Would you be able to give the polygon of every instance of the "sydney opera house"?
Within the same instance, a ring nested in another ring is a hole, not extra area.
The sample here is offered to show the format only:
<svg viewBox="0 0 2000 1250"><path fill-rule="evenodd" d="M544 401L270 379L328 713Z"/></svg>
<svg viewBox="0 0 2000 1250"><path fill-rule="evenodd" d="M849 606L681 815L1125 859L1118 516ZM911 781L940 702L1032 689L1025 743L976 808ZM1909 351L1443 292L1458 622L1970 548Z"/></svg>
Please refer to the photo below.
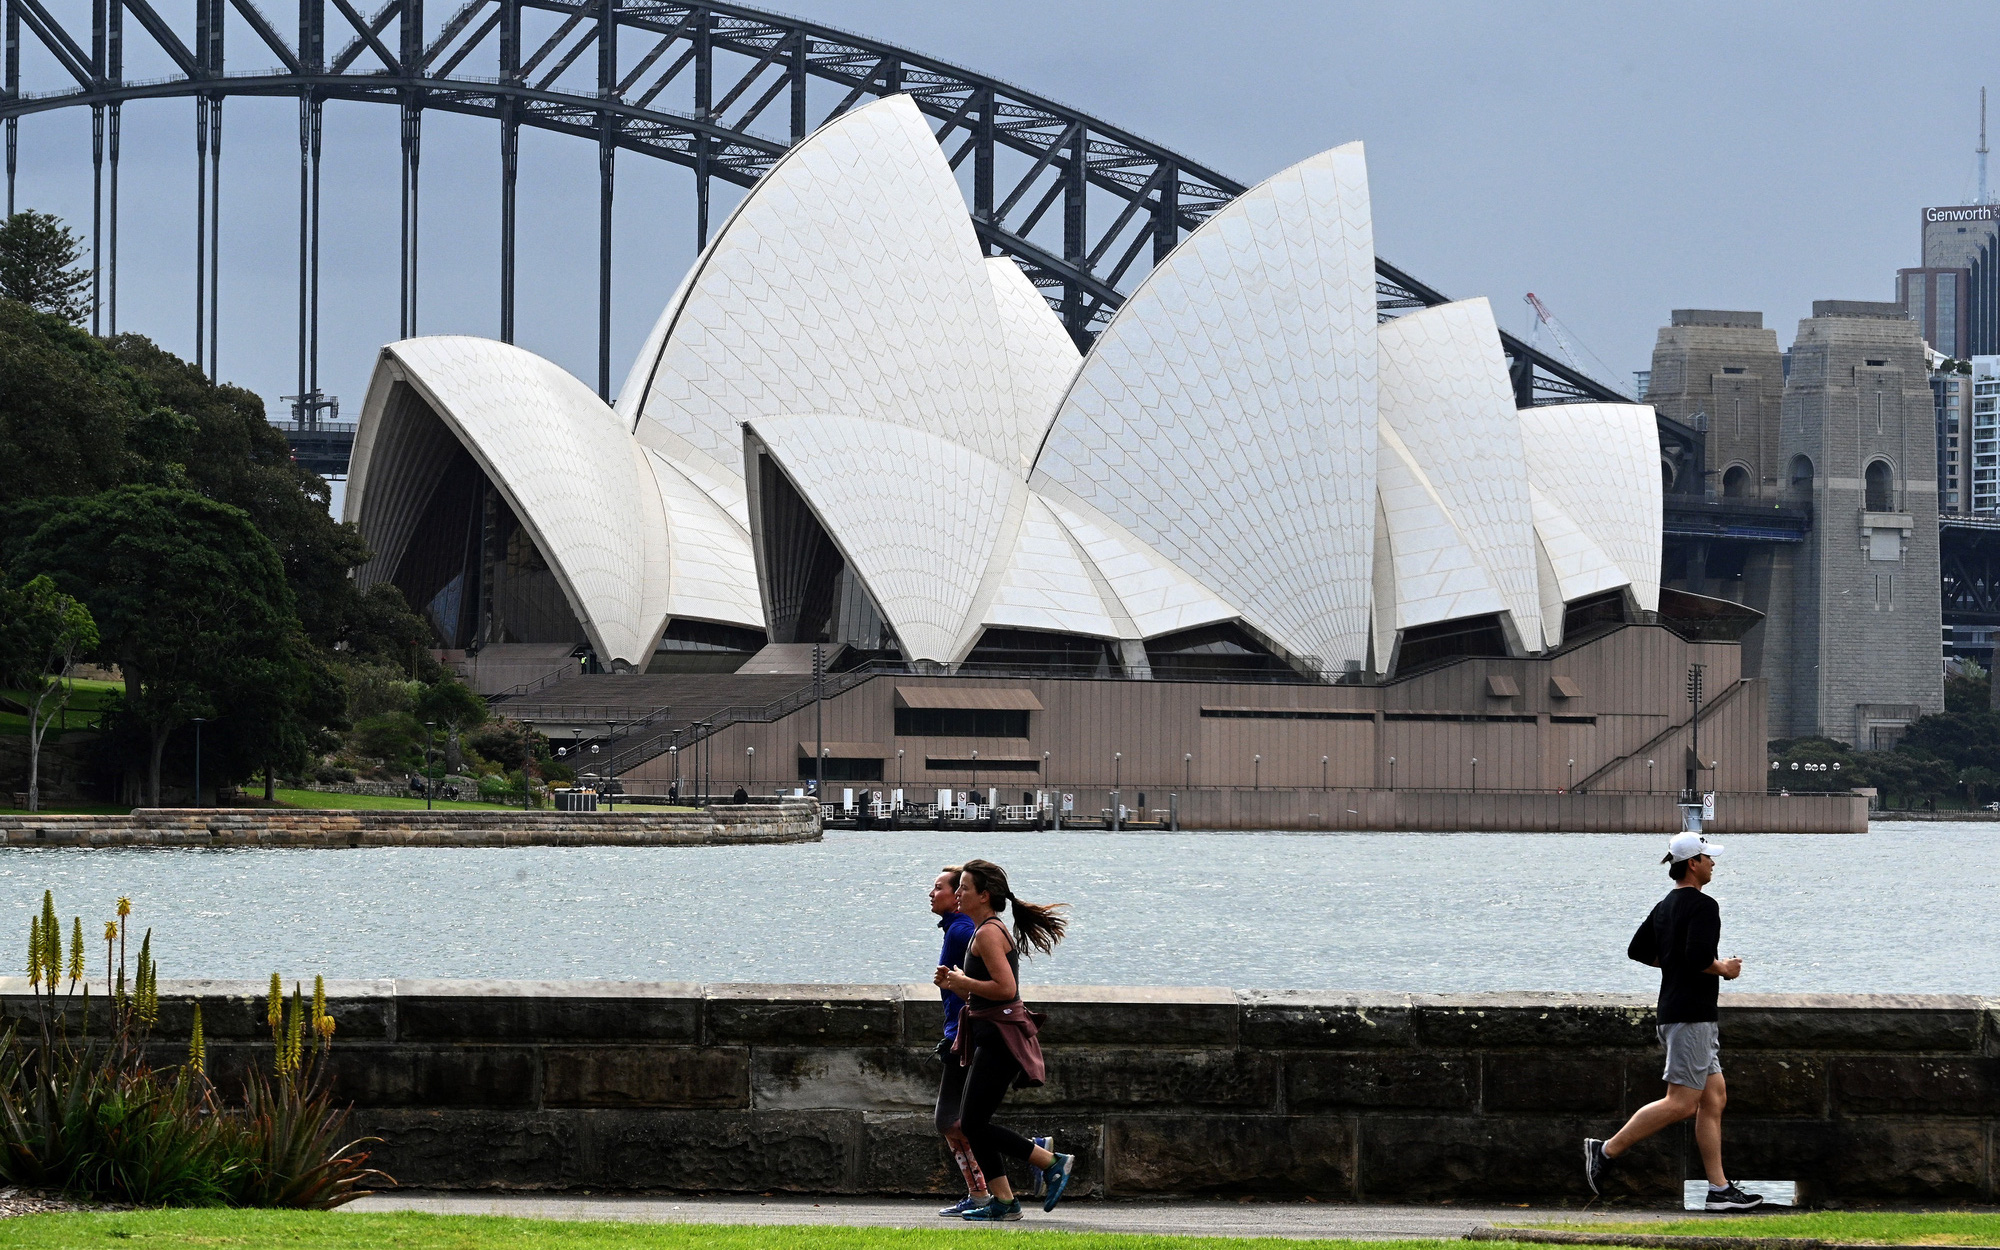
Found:
<svg viewBox="0 0 2000 1250"><path fill-rule="evenodd" d="M1377 788L1674 792L1685 785L1762 790L1762 683L1739 680L1730 622L1659 586L1662 484L1656 425L1649 407L1585 402L1517 410L1491 308L1479 298L1387 319L1378 314L1367 162L1356 143L1283 170L1215 214L1143 279L1094 343L1082 351L1013 260L985 255L953 171L915 106L897 95L844 115L796 147L754 186L673 294L611 405L556 365L499 341L420 337L383 348L361 419L345 508L373 546L363 582L393 581L432 623L444 650L577 656L628 704L710 703L766 703L804 644L824 643L844 681L815 738L809 709L723 717L703 737L730 784L789 785L815 767L843 783L911 787ZM1683 676L1705 663L1710 715L1693 756ZM628 777L658 780L680 760L626 755Z"/></svg>

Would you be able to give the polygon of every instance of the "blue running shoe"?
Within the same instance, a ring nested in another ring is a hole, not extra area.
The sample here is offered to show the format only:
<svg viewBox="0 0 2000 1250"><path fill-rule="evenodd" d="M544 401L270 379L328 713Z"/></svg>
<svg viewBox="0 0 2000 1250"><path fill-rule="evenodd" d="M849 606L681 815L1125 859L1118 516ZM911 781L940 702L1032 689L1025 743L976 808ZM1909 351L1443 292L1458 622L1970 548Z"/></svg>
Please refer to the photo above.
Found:
<svg viewBox="0 0 2000 1250"><path fill-rule="evenodd" d="M1043 1169L1047 1179L1047 1190L1043 1205L1044 1212L1052 1212L1061 1199L1072 1176L1075 1161L1073 1154L1057 1153L1049 1168Z"/></svg>
<svg viewBox="0 0 2000 1250"><path fill-rule="evenodd" d="M1004 1202L995 1197L986 1204L967 1211L962 1217L965 1221L982 1222L1018 1221L1022 1219L1022 1208L1018 1199Z"/></svg>
<svg viewBox="0 0 2000 1250"><path fill-rule="evenodd" d="M990 1200L990 1196L986 1198L975 1198L969 1195L952 1205L941 1209L937 1214L942 1218L963 1218L969 1210L986 1205Z"/></svg>
<svg viewBox="0 0 2000 1250"><path fill-rule="evenodd" d="M1046 1195L1047 1179L1046 1170L1029 1165L1028 1170L1033 1179L1032 1198L1041 1199ZM1053 1154L1053 1135L1030 1138L1032 1145L1049 1151Z"/></svg>

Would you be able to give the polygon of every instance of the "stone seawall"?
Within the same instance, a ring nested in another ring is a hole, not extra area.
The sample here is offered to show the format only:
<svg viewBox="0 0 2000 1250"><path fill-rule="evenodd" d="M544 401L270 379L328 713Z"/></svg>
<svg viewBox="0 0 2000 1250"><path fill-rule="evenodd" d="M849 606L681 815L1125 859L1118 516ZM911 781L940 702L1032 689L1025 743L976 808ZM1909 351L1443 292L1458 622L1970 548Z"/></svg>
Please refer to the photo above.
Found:
<svg viewBox="0 0 2000 1250"><path fill-rule="evenodd" d="M127 816L0 813L0 846L314 847L431 846L476 847L527 846L663 846L816 841L822 837L817 807L807 799L748 805L719 804L700 810L578 813L436 810L137 809Z"/></svg>
<svg viewBox="0 0 2000 1250"><path fill-rule="evenodd" d="M958 1182L931 1129L940 1009L932 987L380 981L333 984L340 1096L356 1103L356 1128L383 1137L376 1160L406 1186L862 1194L948 1193ZM1048 1085L1010 1095L1000 1120L1023 1130L1051 1131L1078 1156L1083 1190L1114 1197L1194 1193L1388 1201L1585 1199L1579 1146L1662 1092L1650 1001L1602 995L1421 996L1029 986L1029 1001L1047 1013ZM1724 995L1723 1062L1731 1089L1724 1144L1732 1175L1799 1180L1810 1197L1992 1202L1996 1197L1995 1136L2000 1120L2000 997ZM260 986L245 982L163 983L163 1050L186 1033L189 995L200 997L217 1079L269 1058ZM1681 1179L1700 1175L1690 1129L1681 1126L1635 1149L1612 1183L1618 1199L1678 1205ZM26 1010L23 981L0 980L8 1013Z"/></svg>
<svg viewBox="0 0 2000 1250"><path fill-rule="evenodd" d="M1493 792L1417 790L1219 789L1197 787L1178 796L1181 827L1192 830L1292 830L1673 833L1682 827L1676 795L1620 792L1565 793L1505 791ZM1796 796L1727 793L1718 796L1717 817L1708 827L1718 833L1866 833L1869 818L1868 799L1852 794ZM1080 809L1092 816L1110 800L1106 791L1079 793ZM1161 809L1167 800L1164 791L1149 792L1150 808ZM1129 788L1124 800L1131 805L1137 792Z"/></svg>

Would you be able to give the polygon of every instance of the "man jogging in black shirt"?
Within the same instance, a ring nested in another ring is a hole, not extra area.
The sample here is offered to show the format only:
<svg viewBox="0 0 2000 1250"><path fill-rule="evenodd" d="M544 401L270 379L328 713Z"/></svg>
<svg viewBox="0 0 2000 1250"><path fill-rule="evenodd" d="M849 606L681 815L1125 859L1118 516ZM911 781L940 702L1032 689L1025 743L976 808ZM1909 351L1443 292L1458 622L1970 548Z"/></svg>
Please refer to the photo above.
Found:
<svg viewBox="0 0 2000 1250"><path fill-rule="evenodd" d="M1630 1146L1692 1116L1696 1121L1696 1139L1709 1186L1705 1208L1710 1211L1742 1211L1761 1206L1763 1197L1746 1193L1728 1180L1721 1161L1721 1118L1728 1097L1719 1057L1718 982L1741 975L1740 958L1719 959L1720 918L1718 905L1701 890L1712 878L1715 857L1723 849L1694 832L1676 834L1664 859L1677 886L1653 909L1628 946L1628 957L1662 970L1657 1014L1659 1035L1666 1051L1665 1096L1637 1110L1623 1128L1609 1140L1585 1139L1584 1146L1586 1181L1596 1194L1607 1173Z"/></svg>

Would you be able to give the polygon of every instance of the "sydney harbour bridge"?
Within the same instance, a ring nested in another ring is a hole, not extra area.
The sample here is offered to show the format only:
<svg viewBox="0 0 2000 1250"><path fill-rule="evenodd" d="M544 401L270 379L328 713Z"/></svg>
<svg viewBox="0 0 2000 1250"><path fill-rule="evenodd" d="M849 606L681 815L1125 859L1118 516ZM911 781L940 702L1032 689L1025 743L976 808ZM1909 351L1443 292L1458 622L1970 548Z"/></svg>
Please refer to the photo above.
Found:
<svg viewBox="0 0 2000 1250"><path fill-rule="evenodd" d="M4 117L8 212L13 212L19 127L37 114L76 107L91 110L93 332L116 332L121 110L129 101L190 100L197 197L194 292L195 359L212 377L216 371L223 117L231 96L298 101L297 387L291 432L303 462L322 472L343 472L349 430L320 430L319 356L322 115L327 101L375 102L400 112L399 335L417 334L424 115L433 110L493 118L497 140L499 337L514 341L519 135L524 125L596 145L598 161L597 390L610 394L615 171L621 154L668 162L690 171L697 247L709 239L713 180L746 187L825 121L878 96L906 92L926 116L965 190L976 230L990 253L1018 261L1081 346L1099 331L1146 271L1245 186L1124 129L1017 87L880 41L740 5L639 0L469 0L441 21L427 20L424 0L387 0L366 13L352 0L299 0L295 12L264 11L255 0L179 0L167 11L146 0L70 0L5 0ZM1739 509L1714 501L1701 430L1661 417L1661 446L1670 483L1666 517L1669 575L1694 582L1763 543L1799 543L1812 523L1803 507ZM1946 528L1946 620L2000 625L2000 542ZM1521 406L1630 397L1503 332L1517 400ZM1377 259L1378 303L1384 319L1449 298L1387 259ZM132 78L128 63L167 72ZM24 44L35 78L23 82Z"/></svg>

